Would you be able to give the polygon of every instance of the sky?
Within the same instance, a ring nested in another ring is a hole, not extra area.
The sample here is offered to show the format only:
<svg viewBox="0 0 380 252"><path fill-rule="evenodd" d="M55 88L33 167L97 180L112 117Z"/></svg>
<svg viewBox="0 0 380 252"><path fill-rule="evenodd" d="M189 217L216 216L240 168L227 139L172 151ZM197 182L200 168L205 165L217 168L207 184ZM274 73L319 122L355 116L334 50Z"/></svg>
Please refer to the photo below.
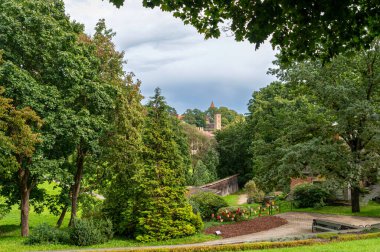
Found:
<svg viewBox="0 0 380 252"><path fill-rule="evenodd" d="M142 0L126 0L126 5L118 9L107 1L97 0L64 0L67 14L74 20L85 25L86 33L92 35L96 24L99 19L104 18L108 27L112 29L116 34L114 41L118 50L125 51L126 62L125 72L133 72L142 82L141 90L143 95L148 98L152 96L155 88L160 87L169 105L175 108L179 113L183 113L187 108L206 110L213 100L216 107L223 106L228 107L242 113L247 113L247 104L253 93L276 79L266 74L268 68L273 67L272 63L275 53L269 43L264 44L256 52L253 45L246 42L237 42L228 34L222 34L221 38L205 40L203 35L197 33L196 29L189 25L184 25L181 20L173 17L171 13L163 12L158 9L149 9L142 7Z"/></svg>

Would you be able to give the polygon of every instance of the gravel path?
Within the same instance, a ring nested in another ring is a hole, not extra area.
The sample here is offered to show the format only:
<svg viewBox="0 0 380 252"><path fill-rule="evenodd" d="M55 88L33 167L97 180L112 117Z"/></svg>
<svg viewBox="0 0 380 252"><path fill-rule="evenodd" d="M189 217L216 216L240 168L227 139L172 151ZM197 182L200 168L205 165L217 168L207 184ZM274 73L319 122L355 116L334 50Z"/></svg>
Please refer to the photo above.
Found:
<svg viewBox="0 0 380 252"><path fill-rule="evenodd" d="M220 240L205 242L204 244L210 245L246 242L252 242L256 241L269 240L275 238L279 238L287 236L292 236L312 233L311 228L313 219L325 219L355 225L360 225L364 226L373 224L380 223L380 218L361 217L353 216L348 216L325 214L312 213L292 212L285 213L276 215L288 221L288 223L279 227L269 230L252 234L235 237L228 238Z"/></svg>
<svg viewBox="0 0 380 252"><path fill-rule="evenodd" d="M247 203L247 198L248 200L247 194L241 194L240 196L239 194L238 205L241 205Z"/></svg>

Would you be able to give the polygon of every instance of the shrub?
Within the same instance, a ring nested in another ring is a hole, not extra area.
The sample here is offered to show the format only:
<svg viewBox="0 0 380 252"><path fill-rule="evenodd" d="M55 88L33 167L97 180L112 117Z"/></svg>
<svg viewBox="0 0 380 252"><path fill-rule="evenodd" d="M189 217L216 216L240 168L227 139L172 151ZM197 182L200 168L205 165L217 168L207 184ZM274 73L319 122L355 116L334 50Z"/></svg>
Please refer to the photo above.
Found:
<svg viewBox="0 0 380 252"><path fill-rule="evenodd" d="M112 228L112 224L110 220L106 220L96 219L88 218L90 219L75 219L74 224L70 229L70 239L72 244L79 246L84 246L96 244L105 242L112 238L113 234Z"/></svg>
<svg viewBox="0 0 380 252"><path fill-rule="evenodd" d="M218 210L220 208L228 206L228 204L222 197L211 192L198 192L200 193L193 194L190 198L190 203L193 205L194 209L198 209L203 220L210 220L213 213L214 215Z"/></svg>
<svg viewBox="0 0 380 252"><path fill-rule="evenodd" d="M25 243L30 245L37 244L45 243L50 244L64 244L69 242L69 236L68 232L60 230L45 223L44 223L35 227Z"/></svg>
<svg viewBox="0 0 380 252"><path fill-rule="evenodd" d="M179 207L170 209L170 214L164 215L158 211L143 211L143 217L139 218L139 222L136 229L135 236L137 241L145 242L166 240L174 238L178 238L195 234L195 233L200 231L203 227L203 223L199 214L195 214L191 211L191 207L188 203L185 207Z"/></svg>
<svg viewBox="0 0 380 252"><path fill-rule="evenodd" d="M265 194L264 192L257 187L255 182L252 179L245 184L244 189L246 190L248 198L246 202L250 204L255 202L258 203L263 201Z"/></svg>
<svg viewBox="0 0 380 252"><path fill-rule="evenodd" d="M295 202L295 205L300 208L315 207L319 208L324 206L326 200L330 195L329 191L327 189L320 185L310 184L303 184L296 187L295 188L293 192L293 198Z"/></svg>

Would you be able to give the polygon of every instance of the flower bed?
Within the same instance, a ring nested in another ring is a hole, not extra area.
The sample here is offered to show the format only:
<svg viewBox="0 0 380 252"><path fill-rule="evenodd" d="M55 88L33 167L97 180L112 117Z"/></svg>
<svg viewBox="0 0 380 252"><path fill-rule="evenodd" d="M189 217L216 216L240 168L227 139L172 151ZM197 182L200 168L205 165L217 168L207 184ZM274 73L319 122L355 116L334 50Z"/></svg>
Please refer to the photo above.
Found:
<svg viewBox="0 0 380 252"><path fill-rule="evenodd" d="M211 227L206 229L205 232L207 234L214 234L217 230L221 231L221 235L223 238L227 238L254 233L263 231L278 227L287 223L286 220L276 216L263 216L265 217L260 217L245 221L230 224Z"/></svg>

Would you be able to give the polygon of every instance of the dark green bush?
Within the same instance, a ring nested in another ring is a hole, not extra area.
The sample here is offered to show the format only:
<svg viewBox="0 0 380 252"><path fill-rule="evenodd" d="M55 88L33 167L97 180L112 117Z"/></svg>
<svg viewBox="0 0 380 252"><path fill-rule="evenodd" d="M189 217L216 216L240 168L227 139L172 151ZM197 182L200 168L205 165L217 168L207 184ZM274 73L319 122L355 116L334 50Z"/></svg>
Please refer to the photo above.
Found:
<svg viewBox="0 0 380 252"><path fill-rule="evenodd" d="M198 192L200 193L193 194L190 198L190 203L192 204L193 208L194 209L198 209L203 220L210 220L212 216L212 214L216 214L219 208L226 207L228 206L228 204L222 197L211 192Z"/></svg>
<svg viewBox="0 0 380 252"><path fill-rule="evenodd" d="M26 242L26 244L32 245L35 244L39 244L43 243L50 244L64 244L69 243L69 236L68 232L60 230L45 223L44 223L35 227L32 231Z"/></svg>
<svg viewBox="0 0 380 252"><path fill-rule="evenodd" d="M72 244L79 246L84 246L96 244L103 243L107 241L112 238L113 234L112 228L112 224L110 220L106 220L96 219L88 218L90 219L75 219L74 224L70 229L70 240Z"/></svg>
<svg viewBox="0 0 380 252"><path fill-rule="evenodd" d="M324 206L326 201L326 199L328 199L330 195L329 191L321 185L311 184L303 184L296 187L293 192L293 197L296 207L303 208L311 207L315 207L319 208Z"/></svg>

